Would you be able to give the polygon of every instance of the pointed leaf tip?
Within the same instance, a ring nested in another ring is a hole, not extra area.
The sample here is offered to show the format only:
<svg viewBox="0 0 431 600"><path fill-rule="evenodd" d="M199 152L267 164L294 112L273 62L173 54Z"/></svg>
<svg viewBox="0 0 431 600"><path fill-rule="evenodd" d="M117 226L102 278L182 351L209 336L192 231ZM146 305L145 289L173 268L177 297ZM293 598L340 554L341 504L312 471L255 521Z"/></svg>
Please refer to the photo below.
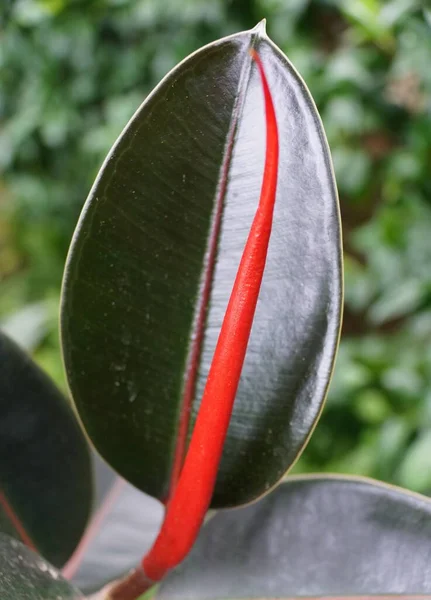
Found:
<svg viewBox="0 0 431 600"><path fill-rule="evenodd" d="M252 31L256 33L260 36L262 37L266 36L266 18L263 18L253 29Z"/></svg>

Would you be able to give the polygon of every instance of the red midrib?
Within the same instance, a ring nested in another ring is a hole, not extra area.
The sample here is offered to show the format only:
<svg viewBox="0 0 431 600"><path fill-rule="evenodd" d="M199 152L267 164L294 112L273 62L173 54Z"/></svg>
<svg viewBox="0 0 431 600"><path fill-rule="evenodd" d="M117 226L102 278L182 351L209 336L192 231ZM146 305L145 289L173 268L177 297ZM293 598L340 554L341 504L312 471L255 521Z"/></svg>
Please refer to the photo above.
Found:
<svg viewBox="0 0 431 600"><path fill-rule="evenodd" d="M194 334L187 362L186 374L181 403L181 410L168 494L164 504L168 504L176 488L186 454L192 408L196 387L199 364L203 343L208 305L209 303L217 254L217 250L229 173L238 121L241 112L248 73L251 65L247 61L241 73L236 102L233 110L231 122L228 133L224 159L221 170L221 178L216 198L211 230L209 236L198 307L193 326Z"/></svg>
<svg viewBox="0 0 431 600"><path fill-rule="evenodd" d="M146 577L158 582L172 568L182 561L193 546L211 501L219 465L245 356L264 270L271 231L277 184L279 147L277 122L271 95L261 61L257 53L251 49L251 54L258 66L264 91L267 135L265 166L259 203L242 256L220 332L190 443L177 485L170 500L160 532L153 546L141 563Z"/></svg>

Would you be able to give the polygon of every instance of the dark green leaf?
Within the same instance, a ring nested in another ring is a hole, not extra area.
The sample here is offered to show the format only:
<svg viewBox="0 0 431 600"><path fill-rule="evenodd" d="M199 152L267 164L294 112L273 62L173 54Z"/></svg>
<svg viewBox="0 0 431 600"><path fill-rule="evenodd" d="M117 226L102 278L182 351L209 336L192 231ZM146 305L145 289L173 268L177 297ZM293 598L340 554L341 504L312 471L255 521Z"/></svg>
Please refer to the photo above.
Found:
<svg viewBox="0 0 431 600"><path fill-rule="evenodd" d="M190 414L189 432L193 423L244 244L260 194L265 146L265 127L262 89L248 50L255 46L262 58L275 104L280 134L280 170L273 229L262 287L212 506L228 506L252 500L273 486L291 465L303 447L319 415L333 365L340 324L341 288L340 228L336 193L324 131L309 92L288 61L259 28L212 43L186 59L164 79L129 123L103 165L76 230L66 270L62 312L62 336L67 373L74 400L88 434L103 457L128 480L142 490L163 500L169 491L175 454L182 445L178 435L181 416ZM194 393L188 403L186 390L189 383ZM211 239L217 252L211 256Z"/></svg>
<svg viewBox="0 0 431 600"><path fill-rule="evenodd" d="M78 600L83 598L79 592L65 580L55 568L38 555L16 540L0 533L0 596L2 600Z"/></svg>
<svg viewBox="0 0 431 600"><path fill-rule="evenodd" d="M51 562L57 566L63 565L74 550L84 530L90 511L92 488L89 450L83 434L66 400L43 372L33 363L29 357L4 335L0 333L0 529L34 547Z"/></svg>
<svg viewBox="0 0 431 600"><path fill-rule="evenodd" d="M341 597L383 594L431 594L431 500L368 479L312 476L291 478L271 494L253 505L241 509L219 513L204 527L190 555L161 585L157 598L161 600L205 600L331 596Z"/></svg>

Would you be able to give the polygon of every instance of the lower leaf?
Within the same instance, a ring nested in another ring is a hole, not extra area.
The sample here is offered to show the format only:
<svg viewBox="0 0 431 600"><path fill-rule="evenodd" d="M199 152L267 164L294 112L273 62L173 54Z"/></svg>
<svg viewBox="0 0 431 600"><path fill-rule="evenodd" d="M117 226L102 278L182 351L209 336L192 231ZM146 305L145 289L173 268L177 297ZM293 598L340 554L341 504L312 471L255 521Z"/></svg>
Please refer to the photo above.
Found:
<svg viewBox="0 0 431 600"><path fill-rule="evenodd" d="M83 598L76 588L69 584L53 566L41 557L18 541L4 534L0 534L0 600L79 600Z"/></svg>
<svg viewBox="0 0 431 600"><path fill-rule="evenodd" d="M361 478L310 476L289 479L271 494L254 504L241 509L221 512L208 522L188 558L162 582L156 598L160 600L215 600L326 597L367 597L374 595L406 594L410 599L416 594L431 594L431 502L428 498L370 480Z"/></svg>

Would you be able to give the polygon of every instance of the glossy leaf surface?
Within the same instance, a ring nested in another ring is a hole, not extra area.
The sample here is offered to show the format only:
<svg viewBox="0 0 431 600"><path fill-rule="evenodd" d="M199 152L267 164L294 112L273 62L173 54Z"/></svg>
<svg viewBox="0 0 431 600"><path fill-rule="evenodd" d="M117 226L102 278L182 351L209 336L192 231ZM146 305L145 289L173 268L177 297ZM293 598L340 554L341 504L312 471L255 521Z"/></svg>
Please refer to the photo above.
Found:
<svg viewBox="0 0 431 600"><path fill-rule="evenodd" d="M188 558L163 581L157 595L157 600L208 600L261 598L338 597L403 594L410 598L415 594L431 594L431 501L427 498L369 480L318 476L290 479L271 494L251 506L218 514L205 526Z"/></svg>
<svg viewBox="0 0 431 600"><path fill-rule="evenodd" d="M0 533L0 596L2 600L79 600L83 597L74 587L61 577L60 573L49 563L18 541Z"/></svg>
<svg viewBox="0 0 431 600"><path fill-rule="evenodd" d="M0 531L13 536L34 548L56 566L63 565L75 549L84 530L90 512L92 492L92 482L89 451L85 438L67 401L49 379L24 352L4 335L0 333Z"/></svg>
<svg viewBox="0 0 431 600"><path fill-rule="evenodd" d="M340 227L335 186L322 125L306 87L283 54L269 41L261 27L213 43L188 57L166 77L136 113L105 162L88 199L75 234L66 268L62 310L62 339L68 379L80 417L98 451L121 475L145 492L163 500L169 495L175 465L181 464L202 393L243 248L259 198L265 149L265 129L263 97L258 74L248 51L252 46L258 51L264 65L275 106L280 138L279 176L272 234L258 305L213 499L213 506L237 505L259 496L277 482L299 454L318 417L332 370L340 323L341 293Z"/></svg>

